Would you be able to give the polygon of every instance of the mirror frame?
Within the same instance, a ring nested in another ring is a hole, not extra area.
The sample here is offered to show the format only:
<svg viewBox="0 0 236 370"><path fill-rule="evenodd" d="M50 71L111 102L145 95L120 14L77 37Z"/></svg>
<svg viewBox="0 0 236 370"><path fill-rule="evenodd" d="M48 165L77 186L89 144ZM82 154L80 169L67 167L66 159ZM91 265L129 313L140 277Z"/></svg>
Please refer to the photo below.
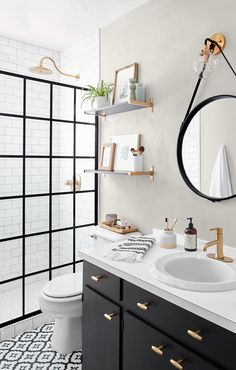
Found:
<svg viewBox="0 0 236 370"><path fill-rule="evenodd" d="M193 108L183 122L180 128L177 144L177 159L180 172L184 181L189 188L195 193L201 197L209 200L213 202L219 202L223 200L227 200L236 197L236 193L230 197L222 198L211 197L201 192L192 184L187 175L184 167L182 155L182 149L184 136L189 125L190 125L191 121L193 118L202 108L210 103L221 99L234 98L236 99L236 95L216 95L218 96L213 96L204 100L197 105Z"/></svg>

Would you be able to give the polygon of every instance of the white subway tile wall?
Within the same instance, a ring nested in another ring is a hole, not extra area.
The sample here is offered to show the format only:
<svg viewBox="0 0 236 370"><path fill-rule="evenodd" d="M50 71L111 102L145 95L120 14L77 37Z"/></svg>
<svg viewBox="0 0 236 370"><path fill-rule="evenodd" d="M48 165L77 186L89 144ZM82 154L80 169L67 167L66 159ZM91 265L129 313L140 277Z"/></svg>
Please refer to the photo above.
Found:
<svg viewBox="0 0 236 370"><path fill-rule="evenodd" d="M18 118L2 117L0 117L0 154L3 155L22 155L23 151L23 139L22 123L23 123L22 119Z"/></svg>
<svg viewBox="0 0 236 370"><path fill-rule="evenodd" d="M200 190L200 148L200 112L194 116L194 117L186 132L183 143L183 161L186 173L190 181L196 188Z"/></svg>
<svg viewBox="0 0 236 370"><path fill-rule="evenodd" d="M45 55L52 57L61 68L69 72L81 72L81 81L58 77L57 73L42 78L82 86L89 83L96 84L99 79L99 37L98 32L81 43L73 46L60 53L56 51L44 49L37 46L0 37L0 69L21 74L32 75L28 70L31 65L36 65L41 57ZM15 155L23 155L22 118L0 117L0 154ZM0 74L0 112L22 114L23 110L23 83L22 79ZM49 156L49 120L26 119L26 155L36 155ZM17 198L12 200L0 200L0 239L20 235L22 231L22 200ZM0 161L0 196L22 195L22 159L16 158L2 159ZM5 280L22 274L22 243L21 239L0 243L0 281ZM49 159L26 158L26 194L40 194L49 192ZM48 216L48 196L26 198L26 233L30 233L48 230L49 221ZM26 107L27 115L49 118L49 84L27 81ZM40 270L48 267L48 234L26 238L26 273ZM16 281L9 284L0 286L1 300L0 322L4 322L21 315L21 281ZM52 239L52 261L54 266L72 261L73 231L53 232ZM73 155L73 124L54 122L53 127L53 155ZM53 93L53 116L57 119L66 119L73 120L73 89L55 87ZM53 196L53 228L72 226L72 195ZM65 185L65 180L72 179L73 171L73 161L65 159L53 159L53 192L71 191L70 187ZM94 156L94 126L77 125L77 139L76 155L88 156ZM48 278L48 274L40 274L27 279L26 286L26 305L27 312L38 309L38 303L37 298L41 288ZM76 195L77 224L93 222L94 211L93 203L94 199L88 192L80 199ZM94 188L94 176L83 172L84 168L94 168L95 159L76 159L76 171L82 180L81 190L89 190ZM77 257L80 248L91 245L90 227L76 230L76 238ZM94 123L94 117L84 115L80 105L81 99L81 92L76 93L77 106L76 120ZM11 327L0 329L0 339L6 339L7 335L16 329ZM53 276L70 271L71 267L53 271ZM39 323L31 319L29 324L33 327ZM14 306L15 310L9 310L10 306ZM45 317L41 322L46 322ZM9 305L10 300L14 303Z"/></svg>

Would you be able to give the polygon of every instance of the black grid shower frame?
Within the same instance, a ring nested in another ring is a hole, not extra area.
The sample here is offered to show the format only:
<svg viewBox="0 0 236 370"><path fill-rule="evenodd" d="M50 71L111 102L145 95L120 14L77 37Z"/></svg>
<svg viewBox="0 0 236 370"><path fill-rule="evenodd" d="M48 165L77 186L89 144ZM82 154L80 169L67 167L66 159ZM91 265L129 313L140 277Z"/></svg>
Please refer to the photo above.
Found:
<svg viewBox="0 0 236 370"><path fill-rule="evenodd" d="M0 155L0 158L21 158L23 162L22 165L22 195L17 195L0 197L0 201L3 200L22 199L22 234L16 236L0 239L0 243L20 239L22 240L22 275L16 276L6 280L0 281L0 286L9 283L20 280L22 281L22 315L13 319L0 324L0 328L39 314L41 311L39 310L25 314L25 278L49 272L49 279L52 279L52 271L65 267L73 266L73 273L76 269L76 264L81 263L83 260L76 260L76 229L78 229L96 225L98 220L98 175L94 176L94 190L87 190L77 191L75 181L73 183L73 187L72 191L56 192L52 192L52 167L53 159L69 159L73 160L73 178L76 179L76 159L95 159L95 169L98 164L98 119L96 116L94 124L76 120L76 101L77 91L83 88L71 85L27 76L0 70L0 74L23 79L23 110L22 114L6 113L0 111L0 117L22 118L23 124L23 153L18 155L4 154ZM25 225L25 201L27 198L42 197L49 197L49 230L26 234ZM26 273L25 266L25 240L27 238L41 235L49 235L49 263L48 268L29 273ZM25 186L26 182L25 178L26 158L43 159L49 159L49 193L26 194ZM48 121L50 126L49 145L49 155L26 155L26 123L27 119L43 121ZM26 114L26 106L27 80L48 84L50 87L50 117L31 116ZM52 197L56 195L63 195L66 194L73 194L73 223L71 227L67 227L55 229L52 228ZM73 261L65 264L61 264L56 266L52 266L52 234L68 230L72 230L73 234ZM73 124L73 155L69 156L52 155L53 129L53 122ZM69 88L73 90L73 120L57 119L53 117L53 86ZM95 127L95 156L76 156L76 133L77 125L91 125ZM83 193L94 193L94 222L76 226L76 194Z"/></svg>

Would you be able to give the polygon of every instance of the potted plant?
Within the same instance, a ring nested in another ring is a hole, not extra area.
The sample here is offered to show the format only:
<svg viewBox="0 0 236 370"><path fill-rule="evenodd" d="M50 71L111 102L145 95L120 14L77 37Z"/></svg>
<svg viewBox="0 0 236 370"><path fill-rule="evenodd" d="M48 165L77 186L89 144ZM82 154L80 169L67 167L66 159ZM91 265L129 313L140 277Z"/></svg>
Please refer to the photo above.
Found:
<svg viewBox="0 0 236 370"><path fill-rule="evenodd" d="M104 83L103 79L95 86L89 85L85 86L83 90L86 89L86 90L83 94L83 96L81 106L86 100L90 100L93 109L97 110L102 108L108 105L108 98L111 93L113 89L113 84Z"/></svg>
<svg viewBox="0 0 236 370"><path fill-rule="evenodd" d="M93 109L97 110L102 108L108 105L108 98L111 93L113 89L113 84L104 83L104 80L101 80L97 85L96 87L95 87L91 85L87 85L84 89L86 88L86 90L83 94L82 102L81 104L88 100L90 101Z"/></svg>

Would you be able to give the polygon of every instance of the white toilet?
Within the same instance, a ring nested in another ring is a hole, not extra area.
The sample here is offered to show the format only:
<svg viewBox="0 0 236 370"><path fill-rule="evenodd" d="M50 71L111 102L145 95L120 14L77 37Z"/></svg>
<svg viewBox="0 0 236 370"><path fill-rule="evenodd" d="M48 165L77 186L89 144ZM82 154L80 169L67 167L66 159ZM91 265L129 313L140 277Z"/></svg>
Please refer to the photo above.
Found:
<svg viewBox="0 0 236 370"><path fill-rule="evenodd" d="M64 354L72 352L82 347L82 327L81 323L82 311L82 295L83 291L82 286L82 272L70 274L59 276L46 283L41 292L39 299L39 304L43 313L47 314L55 319L55 324L52 339L52 347L56 352ZM137 236L142 235L138 232L123 235L114 233L96 226L91 236L94 240L94 246L120 241L126 239L131 236Z"/></svg>

